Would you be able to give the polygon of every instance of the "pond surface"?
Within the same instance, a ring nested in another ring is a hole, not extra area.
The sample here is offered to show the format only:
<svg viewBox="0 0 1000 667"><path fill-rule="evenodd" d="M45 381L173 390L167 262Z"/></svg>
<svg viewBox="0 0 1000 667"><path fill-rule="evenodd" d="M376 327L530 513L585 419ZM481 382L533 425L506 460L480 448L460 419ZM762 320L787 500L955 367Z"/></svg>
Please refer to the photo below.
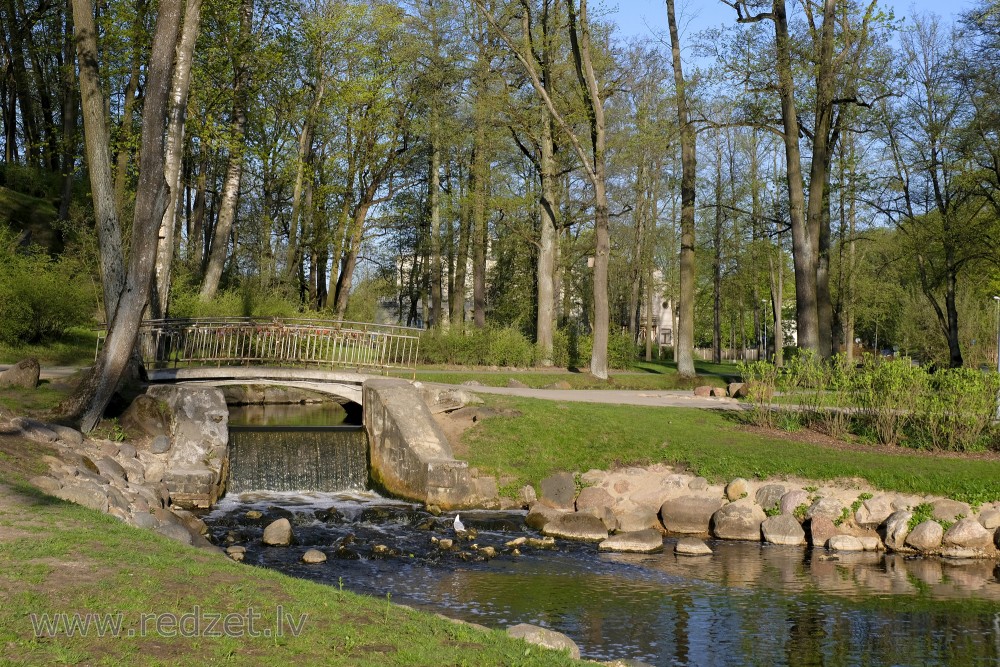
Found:
<svg viewBox="0 0 1000 667"><path fill-rule="evenodd" d="M559 541L555 550L524 545L517 556L505 544L518 536L541 537L523 525L523 512L462 512L462 522L477 533L471 541L457 541L453 550L441 551L434 540L457 538L452 528L453 515L434 517L416 506L369 494L305 494L265 492L226 497L205 519L218 543L247 546L246 562L378 597L497 628L525 621L569 634L580 646L585 657L602 660L635 658L657 665L1000 665L1000 587L994 562L951 562L866 553L832 559L823 552L753 543L709 542L716 553L706 557L675 557L671 538L662 554L637 556L599 554L595 545ZM283 516L293 521L296 543L290 548L269 548L260 543L264 525ZM301 554L312 547L326 552L330 560L318 566L300 563ZM263 512L261 520L246 519L251 508ZM483 557L486 545L498 550L496 558Z"/></svg>

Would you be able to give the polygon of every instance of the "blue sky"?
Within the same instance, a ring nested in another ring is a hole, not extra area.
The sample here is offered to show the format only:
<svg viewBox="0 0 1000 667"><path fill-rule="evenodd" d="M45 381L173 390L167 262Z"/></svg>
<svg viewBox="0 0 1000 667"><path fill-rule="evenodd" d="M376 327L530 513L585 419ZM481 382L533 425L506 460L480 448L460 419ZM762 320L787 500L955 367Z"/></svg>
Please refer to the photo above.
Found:
<svg viewBox="0 0 1000 667"><path fill-rule="evenodd" d="M666 10L664 0L603 0L590 11L610 21L615 21L618 25L622 35L650 36L655 32L666 31ZM682 45L699 31L725 23L733 23L735 12L718 0L675 0ZM904 18L917 13L935 13L949 20L974 4L968 0L880 0L880 5L894 9L895 16ZM793 0L788 6L792 13Z"/></svg>

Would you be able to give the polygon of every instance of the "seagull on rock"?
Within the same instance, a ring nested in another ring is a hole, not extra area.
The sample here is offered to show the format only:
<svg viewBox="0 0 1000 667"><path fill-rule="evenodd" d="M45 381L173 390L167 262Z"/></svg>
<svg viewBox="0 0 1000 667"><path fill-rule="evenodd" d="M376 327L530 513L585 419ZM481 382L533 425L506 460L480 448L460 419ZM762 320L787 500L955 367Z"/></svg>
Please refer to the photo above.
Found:
<svg viewBox="0 0 1000 667"><path fill-rule="evenodd" d="M456 514L453 525L454 530L456 533L460 532L464 532L467 530L462 522L461 522L459 514Z"/></svg>

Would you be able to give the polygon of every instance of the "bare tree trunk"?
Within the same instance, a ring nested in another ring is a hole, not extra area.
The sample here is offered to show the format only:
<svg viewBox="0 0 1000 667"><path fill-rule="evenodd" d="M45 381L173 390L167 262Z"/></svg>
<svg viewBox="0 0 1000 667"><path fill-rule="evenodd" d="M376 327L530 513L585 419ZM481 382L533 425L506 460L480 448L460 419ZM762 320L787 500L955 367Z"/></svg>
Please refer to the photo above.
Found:
<svg viewBox="0 0 1000 667"><path fill-rule="evenodd" d="M165 177L170 188L170 198L160 226L154 282L150 300L150 313L153 318L163 318L167 316L171 271L174 253L174 232L180 209L182 191L181 182L181 168L184 146L185 115L190 84L194 49L200 25L202 0L186 0L183 27L177 48L169 104L165 160Z"/></svg>
<svg viewBox="0 0 1000 667"><path fill-rule="evenodd" d="M489 167L486 157L486 132L483 124L477 124L473 161L473 206L472 223L473 257L473 302L475 327L481 329L486 326L486 256L488 237L488 229L486 215L486 199L488 195L488 171Z"/></svg>
<svg viewBox="0 0 1000 667"><path fill-rule="evenodd" d="M91 372L64 405L70 414L78 418L82 430L89 432L97 425L131 359L139 326L151 286L156 254L156 231L166 208L169 188L164 176L164 137L174 49L177 40L180 21L180 0L161 0L150 57L143 114L143 127L139 177L127 276L111 320L106 341ZM92 29L90 0L74 0L74 12L79 31ZM103 109L103 99L100 94L86 99L85 106ZM81 63L91 56L84 47L80 52ZM91 63L96 73L96 59Z"/></svg>
<svg viewBox="0 0 1000 667"><path fill-rule="evenodd" d="M73 195L75 160L77 141L77 119L78 101L75 76L76 64L73 33L72 9L68 5L65 9L65 37L63 46L62 79L62 108L63 130L62 145L63 153L61 162L63 183L59 211L59 220L67 222Z"/></svg>
<svg viewBox="0 0 1000 667"><path fill-rule="evenodd" d="M464 327L467 272L467 267L469 256L469 238L471 231L471 202L469 201L468 182L462 175L460 171L458 180L462 191L458 236L458 246L455 261L455 271L452 289L449 295L450 299L450 316L452 325L456 327Z"/></svg>
<svg viewBox="0 0 1000 667"><path fill-rule="evenodd" d="M253 0L242 0L240 12L239 43L237 52L233 54L235 75L233 117L230 135L230 153L227 170L223 185L222 199L211 245L208 251L208 259L200 296L201 301L210 301L217 293L228 252L229 241L235 219L243 168L247 114L247 99L248 73L243 54L239 50L244 48L250 32L253 9Z"/></svg>
<svg viewBox="0 0 1000 667"><path fill-rule="evenodd" d="M774 7L778 72L786 163L786 171L789 194L789 217L791 223L796 294L798 347L819 352L819 343L815 253L811 233L804 214L805 200L799 145L799 125L795 109L794 86L791 65L791 48L784 0L774 0Z"/></svg>
<svg viewBox="0 0 1000 667"><path fill-rule="evenodd" d="M540 366L549 367L553 365L553 341L555 298L555 269L558 244L556 226L557 215L556 210L555 182L556 172L552 126L549 114L545 113L541 123L539 173L541 190L538 208L540 225L538 257L536 271L538 298L536 317L536 337Z"/></svg>
<svg viewBox="0 0 1000 667"><path fill-rule="evenodd" d="M441 154L438 124L436 119L432 121L431 138L431 157L429 169L428 189L430 222L430 251L431 315L433 326L441 329L444 325L443 311L442 268L441 253L440 170Z"/></svg>
<svg viewBox="0 0 1000 667"><path fill-rule="evenodd" d="M97 35L93 12L92 0L73 0L72 5L75 28L87 163L98 236L105 317L109 326L118 307L118 300L125 283L122 239L111 169L110 140L104 109L104 97L99 73Z"/></svg>
<svg viewBox="0 0 1000 667"><path fill-rule="evenodd" d="M670 36L678 118L681 134L682 181L681 186L681 238L680 261L680 296L678 308L678 330L676 340L677 371L683 377L694 377L696 373L693 358L694 334L695 231L696 146L695 129L688 116L686 93L686 84L683 74L678 33L673 0L666 0Z"/></svg>
<svg viewBox="0 0 1000 667"><path fill-rule="evenodd" d="M299 135L298 150L296 164L296 174L293 188L286 257L285 275L288 282L293 282L298 270L300 252L298 238L298 231L302 214L302 201L303 185L307 169L311 164L315 154L312 146L313 130L317 114L324 95L325 87L325 77L321 76L312 102L303 122L303 127Z"/></svg>

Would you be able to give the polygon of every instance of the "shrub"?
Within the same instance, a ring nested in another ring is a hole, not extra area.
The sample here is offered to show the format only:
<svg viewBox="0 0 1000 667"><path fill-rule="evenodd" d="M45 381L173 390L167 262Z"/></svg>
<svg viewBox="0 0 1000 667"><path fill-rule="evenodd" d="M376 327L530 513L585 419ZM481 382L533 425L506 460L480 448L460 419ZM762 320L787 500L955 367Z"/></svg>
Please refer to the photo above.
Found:
<svg viewBox="0 0 1000 667"><path fill-rule="evenodd" d="M517 327L506 327L497 329L486 329L489 340L489 355L488 364L498 366L527 367L534 363L534 346Z"/></svg>
<svg viewBox="0 0 1000 667"><path fill-rule="evenodd" d="M626 331L620 331L609 336L608 351L608 363L610 368L619 369L627 369L638 359L638 349L630 334Z"/></svg>
<svg viewBox="0 0 1000 667"><path fill-rule="evenodd" d="M923 394L928 375L922 368L913 366L909 359L886 360L867 354L851 379L850 394L853 402L858 408L861 417L869 427L873 429L880 443L893 445L898 444L902 438L912 408Z"/></svg>
<svg viewBox="0 0 1000 667"><path fill-rule="evenodd" d="M931 447L953 451L968 451L982 448L982 441L991 428L997 409L997 396L1000 389L1000 375L992 371L987 373L967 368L941 369L928 377L926 389L917 403L914 413L913 429L917 438Z"/></svg>
<svg viewBox="0 0 1000 667"><path fill-rule="evenodd" d="M749 419L753 424L766 427L773 427L775 422L775 412L773 408L774 398L778 382L779 372L775 365L766 361L754 361L750 362L741 362L738 367L746 387L748 400L753 404L753 408L749 411Z"/></svg>
<svg viewBox="0 0 1000 667"><path fill-rule="evenodd" d="M53 259L33 249L25 251L16 249L11 232L0 229L0 342L10 345L46 341L62 337L70 328L92 323L97 301L94 281L82 265L71 259Z"/></svg>

